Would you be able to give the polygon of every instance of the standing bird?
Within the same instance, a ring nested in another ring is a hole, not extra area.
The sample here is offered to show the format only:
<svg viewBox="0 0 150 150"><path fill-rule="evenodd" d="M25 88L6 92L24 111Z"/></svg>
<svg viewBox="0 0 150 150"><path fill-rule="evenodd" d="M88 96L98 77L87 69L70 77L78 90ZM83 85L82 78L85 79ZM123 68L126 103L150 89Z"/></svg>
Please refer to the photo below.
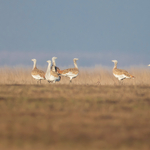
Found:
<svg viewBox="0 0 150 150"><path fill-rule="evenodd" d="M73 60L75 68L74 66L74 68L70 68L63 70L58 70L58 73L63 76L69 77L70 78L70 82L72 82L72 79L78 76L79 72L78 67L76 62L78 59L79 58L74 58Z"/></svg>
<svg viewBox="0 0 150 150"><path fill-rule="evenodd" d="M48 65L47 70L45 74L45 77L48 82L52 82L55 83L56 81L60 81L60 77L57 72L56 73L54 69L54 71L50 69L51 63L51 61L50 60L46 61L48 62ZM55 66L54 67L55 69Z"/></svg>
<svg viewBox="0 0 150 150"><path fill-rule="evenodd" d="M45 79L45 75L44 71L37 69L36 64L36 59L32 59L33 63L33 68L31 74L33 78L37 80L37 84L39 80L40 82L41 85L41 80L44 80Z"/></svg>
<svg viewBox="0 0 150 150"><path fill-rule="evenodd" d="M119 69L117 69L117 65L118 61L116 60L112 60L113 63L114 61L113 75L117 78L119 79L117 80L122 80L126 78L136 78L130 74L125 70Z"/></svg>
<svg viewBox="0 0 150 150"><path fill-rule="evenodd" d="M58 73L58 70L60 70L56 65L55 59L57 59L57 57L52 57L52 63L51 70L52 70Z"/></svg>

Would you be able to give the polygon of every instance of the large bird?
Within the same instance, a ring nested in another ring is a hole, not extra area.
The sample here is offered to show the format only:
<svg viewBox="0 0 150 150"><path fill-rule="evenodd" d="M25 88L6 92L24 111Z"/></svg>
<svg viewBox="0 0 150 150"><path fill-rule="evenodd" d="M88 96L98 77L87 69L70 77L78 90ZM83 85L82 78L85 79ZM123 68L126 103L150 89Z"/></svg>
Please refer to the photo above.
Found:
<svg viewBox="0 0 150 150"><path fill-rule="evenodd" d="M72 82L72 79L78 76L79 72L79 70L76 62L78 59L79 58L74 58L73 60L75 68L74 66L74 68L70 68L63 70L58 70L58 73L63 76L69 77L70 78L70 82Z"/></svg>
<svg viewBox="0 0 150 150"><path fill-rule="evenodd" d="M116 60L112 60L113 63L114 61L113 75L117 78L119 79L117 80L122 80L128 78L136 78L130 74L125 70L121 69L118 69L117 66L118 61Z"/></svg>
<svg viewBox="0 0 150 150"><path fill-rule="evenodd" d="M60 77L57 72L54 71L50 69L51 63L51 61L50 60L46 61L48 62L48 65L47 70L45 74L45 77L48 82L52 82L55 83L56 81L60 81L61 78ZM55 67L55 66L54 65L54 67Z"/></svg>
<svg viewBox="0 0 150 150"><path fill-rule="evenodd" d="M37 80L37 84L39 80L40 82L40 83L42 82L40 81L45 79L45 75L44 71L37 69L36 64L36 59L32 59L33 63L33 68L31 74L33 78Z"/></svg>

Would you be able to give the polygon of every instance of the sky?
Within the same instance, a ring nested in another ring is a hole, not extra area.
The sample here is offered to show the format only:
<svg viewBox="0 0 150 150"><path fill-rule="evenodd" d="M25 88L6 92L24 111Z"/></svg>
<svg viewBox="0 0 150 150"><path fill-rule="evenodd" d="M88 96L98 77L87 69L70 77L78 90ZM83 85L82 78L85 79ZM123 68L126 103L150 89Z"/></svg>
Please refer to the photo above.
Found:
<svg viewBox="0 0 150 150"><path fill-rule="evenodd" d="M118 60L118 66L122 67L131 66L136 66L140 65L147 66L150 62L150 0L21 0L0 0L0 66L15 66L19 65L28 66L32 66L31 58L37 58L37 65L43 66L48 65L46 61L51 59L53 56L57 56L56 65L63 67L73 66L73 58L79 58L77 65L83 67L94 67L99 65L113 67L112 59Z"/></svg>

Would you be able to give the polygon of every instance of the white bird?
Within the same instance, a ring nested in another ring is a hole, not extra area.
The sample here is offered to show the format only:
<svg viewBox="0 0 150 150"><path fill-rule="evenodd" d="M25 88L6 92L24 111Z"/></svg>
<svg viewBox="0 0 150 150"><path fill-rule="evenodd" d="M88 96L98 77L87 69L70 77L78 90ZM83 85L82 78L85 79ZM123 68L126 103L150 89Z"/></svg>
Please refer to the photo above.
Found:
<svg viewBox="0 0 150 150"><path fill-rule="evenodd" d="M60 77L57 72L54 71L50 69L51 63L51 61L50 60L46 61L48 62L48 65L47 70L45 74L45 77L48 82L52 82L55 83L56 81L60 81L61 78Z"/></svg>
<svg viewBox="0 0 150 150"><path fill-rule="evenodd" d="M72 82L72 79L77 77L79 73L79 70L76 62L78 59L79 58L74 58L73 60L75 68L74 66L74 68L70 68L63 70L58 70L58 73L63 76L69 77L70 78L70 82Z"/></svg>
<svg viewBox="0 0 150 150"><path fill-rule="evenodd" d="M42 82L40 81L45 79L45 75L44 71L37 69L36 64L36 59L32 59L33 63L33 68L31 74L33 78L37 80L37 84L39 80L40 82L40 83Z"/></svg>
<svg viewBox="0 0 150 150"><path fill-rule="evenodd" d="M136 78L130 74L125 70L119 69L117 69L117 65L118 61L116 60L112 60L113 63L114 61L113 75L117 78L119 79L117 80L122 80L126 78Z"/></svg>

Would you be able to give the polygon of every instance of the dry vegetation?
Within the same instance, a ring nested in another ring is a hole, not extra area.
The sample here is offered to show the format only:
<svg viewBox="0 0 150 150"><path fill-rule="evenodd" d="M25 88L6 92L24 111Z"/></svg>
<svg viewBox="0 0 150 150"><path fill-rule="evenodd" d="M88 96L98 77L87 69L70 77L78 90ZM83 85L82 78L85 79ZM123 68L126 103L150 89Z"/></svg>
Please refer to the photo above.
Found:
<svg viewBox="0 0 150 150"><path fill-rule="evenodd" d="M98 68L90 69L86 69L82 68L78 69L80 70L79 76L75 79L73 79L73 83L71 84L84 85L119 85L119 84L118 80L114 77L112 73L112 69L107 69L100 67L96 67ZM37 82L36 80L31 77L31 72L32 68L28 69L21 68L17 67L13 68L6 67L4 68L0 68L0 84L36 84ZM136 77L135 79L127 79L123 81L123 84L126 85L150 85L150 69L148 66L147 69L137 68L127 68L127 69L130 73ZM69 84L69 79L70 78L62 77L61 81L58 83L56 84ZM49 84L46 80L41 82L43 83L41 84ZM41 69L44 70L46 69Z"/></svg>
<svg viewBox="0 0 150 150"><path fill-rule="evenodd" d="M80 71L80 75L75 79L73 80L73 84L69 84L69 79L63 78L60 83L50 84L43 80L41 85L37 85L35 80L31 77L29 68L25 70L17 68L9 69L11 68L1 68L0 71L0 149L5 150L34 150L32 149L41 150L101 150L150 150L150 73L149 69L126 69L136 77L134 80L129 79L124 81L123 85L119 85L118 81L113 76L111 70L107 70L103 68L96 68L90 71L84 70Z"/></svg>

